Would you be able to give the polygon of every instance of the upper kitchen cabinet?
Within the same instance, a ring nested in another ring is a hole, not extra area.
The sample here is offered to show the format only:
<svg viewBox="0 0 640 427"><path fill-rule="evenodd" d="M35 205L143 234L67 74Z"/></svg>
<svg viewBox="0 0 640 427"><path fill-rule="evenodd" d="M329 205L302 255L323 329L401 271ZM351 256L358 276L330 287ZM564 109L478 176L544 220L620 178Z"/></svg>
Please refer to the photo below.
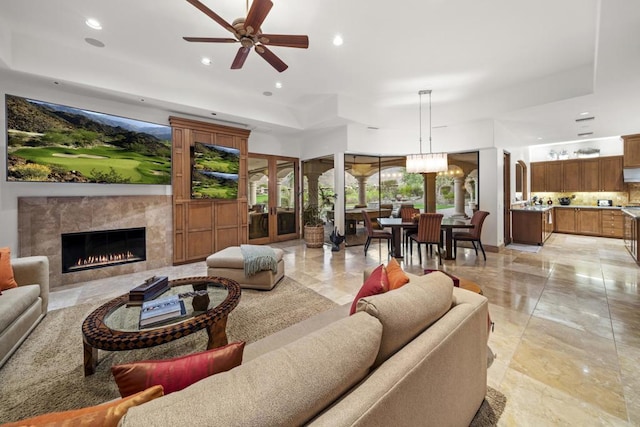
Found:
<svg viewBox="0 0 640 427"><path fill-rule="evenodd" d="M623 174L623 156L612 156L599 158L538 162L531 163L531 170L532 192L573 192L582 191L587 192L624 191Z"/></svg>
<svg viewBox="0 0 640 427"><path fill-rule="evenodd" d="M624 167L640 167L640 134L622 136L624 143Z"/></svg>

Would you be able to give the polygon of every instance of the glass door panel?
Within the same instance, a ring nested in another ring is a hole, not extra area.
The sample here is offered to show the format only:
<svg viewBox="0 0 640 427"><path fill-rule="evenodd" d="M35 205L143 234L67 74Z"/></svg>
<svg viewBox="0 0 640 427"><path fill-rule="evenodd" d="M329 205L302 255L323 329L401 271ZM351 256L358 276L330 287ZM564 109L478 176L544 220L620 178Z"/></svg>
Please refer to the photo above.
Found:
<svg viewBox="0 0 640 427"><path fill-rule="evenodd" d="M296 163L292 161L276 159L276 198L275 202L277 236L295 235L297 232L296 221L297 217L296 208L297 203L296 198Z"/></svg>
<svg viewBox="0 0 640 427"><path fill-rule="evenodd" d="M248 194L249 220L249 240L266 239L270 236L269 211L270 198L269 195L269 159L253 157L249 156Z"/></svg>

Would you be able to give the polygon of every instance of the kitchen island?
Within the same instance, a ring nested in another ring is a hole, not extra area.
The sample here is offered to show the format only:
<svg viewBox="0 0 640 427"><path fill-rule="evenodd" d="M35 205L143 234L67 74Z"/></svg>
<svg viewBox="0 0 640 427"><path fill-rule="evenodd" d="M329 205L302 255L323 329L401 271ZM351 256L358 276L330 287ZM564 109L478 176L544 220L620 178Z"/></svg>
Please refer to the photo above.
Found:
<svg viewBox="0 0 640 427"><path fill-rule="evenodd" d="M638 221L640 218L640 208L623 208L622 212L624 216L624 240L625 246L633 258L636 263L640 264L640 260L638 257L638 250L637 246L638 242L638 230L639 232Z"/></svg>
<svg viewBox="0 0 640 427"><path fill-rule="evenodd" d="M530 244L537 245L543 245L553 231L553 206L531 206L515 208L511 208L512 226L512 239L514 243Z"/></svg>

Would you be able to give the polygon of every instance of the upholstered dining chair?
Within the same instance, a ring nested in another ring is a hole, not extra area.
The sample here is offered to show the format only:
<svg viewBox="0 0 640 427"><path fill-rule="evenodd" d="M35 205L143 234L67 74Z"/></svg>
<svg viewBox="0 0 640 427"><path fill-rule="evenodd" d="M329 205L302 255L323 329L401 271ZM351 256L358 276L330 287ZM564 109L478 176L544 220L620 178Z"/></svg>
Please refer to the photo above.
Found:
<svg viewBox="0 0 640 427"><path fill-rule="evenodd" d="M365 224L367 235L367 239L364 248L365 257L372 239L376 239L380 240L385 239L387 240L388 247L390 254L392 249L391 245L392 241L392 233L388 231L382 230L377 230L373 228L372 222L369 216L365 210L361 210L362 214Z"/></svg>
<svg viewBox="0 0 640 427"><path fill-rule="evenodd" d="M405 206L400 207L400 216L403 222L412 222L415 215L420 213L419 209L413 207ZM403 243L406 253L409 244L409 240L408 236L417 232L418 226L417 221L414 226L403 226Z"/></svg>
<svg viewBox="0 0 640 427"><path fill-rule="evenodd" d="M425 250L427 246L436 245L440 264L442 264L442 259L441 248L442 244L441 237L441 226L443 215L435 213L421 213L419 219L417 233L409 235L411 257L413 250L413 242L418 243L418 253L420 265L422 264L421 245L425 243Z"/></svg>
<svg viewBox="0 0 640 427"><path fill-rule="evenodd" d="M478 254L476 243L477 242L482 252L485 262L486 260L486 255L481 240L482 227L485 219L489 214L489 212L477 210L473 215L471 219L471 223L474 227L465 231L454 232L452 236L453 238L454 259L456 257L457 249L457 241L470 241L472 244L477 258Z"/></svg>

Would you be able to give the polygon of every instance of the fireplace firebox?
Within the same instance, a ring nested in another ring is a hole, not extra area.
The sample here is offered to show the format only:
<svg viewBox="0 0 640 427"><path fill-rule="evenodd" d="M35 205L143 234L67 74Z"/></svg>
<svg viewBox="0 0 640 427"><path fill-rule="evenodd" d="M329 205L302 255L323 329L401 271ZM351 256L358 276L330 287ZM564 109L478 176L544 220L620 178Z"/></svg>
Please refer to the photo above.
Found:
<svg viewBox="0 0 640 427"><path fill-rule="evenodd" d="M83 270L99 268L128 263L146 261L146 232L145 227L138 228L70 233L61 235L62 249L62 273L69 273Z"/></svg>

